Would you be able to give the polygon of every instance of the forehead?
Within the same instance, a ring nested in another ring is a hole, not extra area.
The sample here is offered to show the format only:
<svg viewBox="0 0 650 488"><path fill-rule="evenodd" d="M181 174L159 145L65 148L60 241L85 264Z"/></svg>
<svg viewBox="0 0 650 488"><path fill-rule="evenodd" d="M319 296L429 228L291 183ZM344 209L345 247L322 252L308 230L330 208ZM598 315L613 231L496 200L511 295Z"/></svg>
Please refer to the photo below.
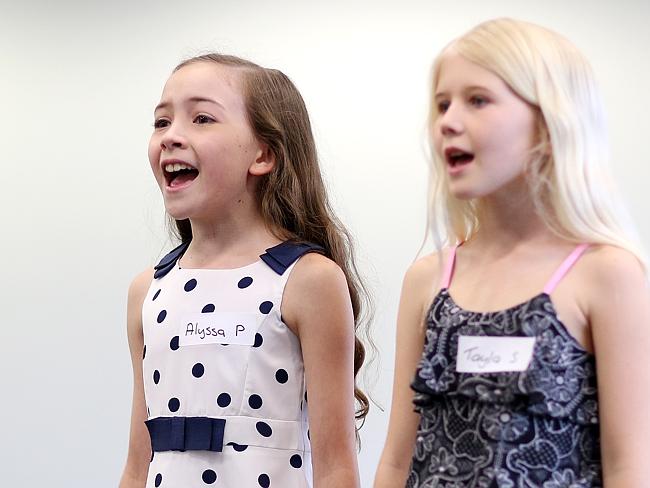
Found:
<svg viewBox="0 0 650 488"><path fill-rule="evenodd" d="M241 74L237 69L212 62L197 62L184 66L172 74L167 81L164 87L161 98L162 103L176 104L197 97L214 99L230 110L241 110L245 107L241 86Z"/></svg>
<svg viewBox="0 0 650 488"><path fill-rule="evenodd" d="M467 59L452 49L441 56L439 63L436 78L436 93L453 89L480 86L494 90L501 89L510 90L506 83L495 73Z"/></svg>

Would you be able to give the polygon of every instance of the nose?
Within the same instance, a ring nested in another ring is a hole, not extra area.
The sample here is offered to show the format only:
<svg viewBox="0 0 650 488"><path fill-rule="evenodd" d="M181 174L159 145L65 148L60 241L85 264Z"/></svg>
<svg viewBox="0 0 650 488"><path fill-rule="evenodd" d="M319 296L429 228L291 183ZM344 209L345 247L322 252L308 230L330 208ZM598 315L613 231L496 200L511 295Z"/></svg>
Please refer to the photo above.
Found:
<svg viewBox="0 0 650 488"><path fill-rule="evenodd" d="M439 128L443 136L453 136L462 133L464 127L462 121L462 115L457 104L451 103L446 110L439 115Z"/></svg>
<svg viewBox="0 0 650 488"><path fill-rule="evenodd" d="M178 124L171 124L164 133L160 141L160 145L163 150L180 149L186 147L187 141L185 137L182 133L182 131Z"/></svg>

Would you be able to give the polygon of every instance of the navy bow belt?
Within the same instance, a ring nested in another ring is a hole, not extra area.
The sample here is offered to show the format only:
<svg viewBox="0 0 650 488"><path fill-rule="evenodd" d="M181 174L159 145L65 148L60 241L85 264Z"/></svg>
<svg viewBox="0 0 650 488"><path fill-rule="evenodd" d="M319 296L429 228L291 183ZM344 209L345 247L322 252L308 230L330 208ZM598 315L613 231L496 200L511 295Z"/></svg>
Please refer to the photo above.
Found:
<svg viewBox="0 0 650 488"><path fill-rule="evenodd" d="M205 450L221 452L223 447L223 439L226 420L219 418L197 417L159 417L144 421L150 434L152 450L156 452L167 451Z"/></svg>

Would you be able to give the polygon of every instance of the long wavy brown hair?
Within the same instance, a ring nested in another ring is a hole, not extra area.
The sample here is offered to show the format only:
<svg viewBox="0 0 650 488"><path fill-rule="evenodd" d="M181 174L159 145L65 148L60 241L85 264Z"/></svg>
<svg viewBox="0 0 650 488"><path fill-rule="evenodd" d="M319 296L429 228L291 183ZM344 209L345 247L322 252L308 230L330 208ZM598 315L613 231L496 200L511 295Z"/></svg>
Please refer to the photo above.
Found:
<svg viewBox="0 0 650 488"><path fill-rule="evenodd" d="M354 261L354 253L351 235L336 216L329 202L319 166L315 142L308 113L303 99L293 82L279 70L265 68L239 57L215 53L210 53L186 59L175 68L174 72L190 64L201 62L211 62L241 70L242 90L249 122L258 140L266 144L275 156L276 166L270 173L261 177L257 190L262 215L269 228L278 238L315 243L323 247L325 255L339 265L346 277L353 310L355 328L354 369L357 429L361 426L369 410L369 399L357 384L357 374L364 362L366 354L361 337L372 347L368 331L370 322L370 296L360 277ZM189 220L171 220L178 237L185 243L193 237Z"/></svg>

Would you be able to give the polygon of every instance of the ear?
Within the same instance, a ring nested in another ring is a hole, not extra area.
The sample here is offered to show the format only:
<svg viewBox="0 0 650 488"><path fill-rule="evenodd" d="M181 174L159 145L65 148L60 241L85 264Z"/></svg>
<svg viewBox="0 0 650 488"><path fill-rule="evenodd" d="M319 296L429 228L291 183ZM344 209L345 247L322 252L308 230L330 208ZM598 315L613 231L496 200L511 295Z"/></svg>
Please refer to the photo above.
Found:
<svg viewBox="0 0 650 488"><path fill-rule="evenodd" d="M268 146L265 144L260 144L260 147L256 153L256 158L249 168L249 174L256 176L261 176L270 173L274 169L276 162L275 156Z"/></svg>

